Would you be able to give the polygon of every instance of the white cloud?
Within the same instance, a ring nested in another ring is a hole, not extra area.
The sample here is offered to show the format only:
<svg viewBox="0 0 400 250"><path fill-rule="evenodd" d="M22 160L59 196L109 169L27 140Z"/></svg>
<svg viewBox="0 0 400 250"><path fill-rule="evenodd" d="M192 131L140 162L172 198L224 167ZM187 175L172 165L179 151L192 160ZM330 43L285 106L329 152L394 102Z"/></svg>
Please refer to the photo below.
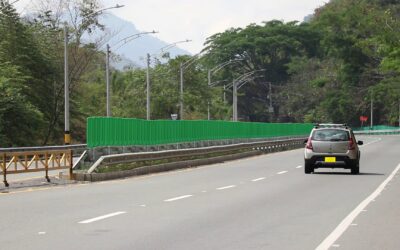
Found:
<svg viewBox="0 0 400 250"><path fill-rule="evenodd" d="M297 20L302 21L305 16L312 13L314 9L325 4L329 0L217 0L101 0L104 7L112 6L116 4L122 4L126 6L119 9L110 10L115 14L134 23L137 28L142 31L158 30L160 33L156 36L165 41L171 43L187 39L194 40L189 43L180 44L180 47L185 49L193 53L196 53L201 50L206 38L217 32L221 32L232 27L244 27L251 23L255 23L259 24L263 21L268 21L274 19L288 21ZM21 0L18 4L20 9L30 1L36 0Z"/></svg>

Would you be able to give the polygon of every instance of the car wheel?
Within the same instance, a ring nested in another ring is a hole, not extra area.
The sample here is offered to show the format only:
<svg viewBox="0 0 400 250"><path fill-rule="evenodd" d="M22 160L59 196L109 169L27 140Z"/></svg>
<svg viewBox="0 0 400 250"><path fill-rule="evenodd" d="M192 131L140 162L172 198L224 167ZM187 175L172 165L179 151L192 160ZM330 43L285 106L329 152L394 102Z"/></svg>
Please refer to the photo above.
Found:
<svg viewBox="0 0 400 250"><path fill-rule="evenodd" d="M359 161L358 161L352 166L351 170L351 174L356 175L354 174L359 174Z"/></svg>
<svg viewBox="0 0 400 250"><path fill-rule="evenodd" d="M305 174L309 174L314 171L313 165L312 165L310 161L305 160L304 171L305 169Z"/></svg>

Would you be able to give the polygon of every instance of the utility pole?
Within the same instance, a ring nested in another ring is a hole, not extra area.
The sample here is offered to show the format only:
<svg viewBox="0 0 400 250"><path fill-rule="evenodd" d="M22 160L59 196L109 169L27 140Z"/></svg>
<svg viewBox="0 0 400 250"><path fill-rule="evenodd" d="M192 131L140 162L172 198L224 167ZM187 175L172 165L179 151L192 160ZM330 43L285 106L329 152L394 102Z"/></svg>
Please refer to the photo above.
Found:
<svg viewBox="0 0 400 250"><path fill-rule="evenodd" d="M147 53L147 70L146 75L147 93L146 106L146 110L147 116L146 114L147 120L150 120L150 71L149 73L150 67L150 59L151 61L150 55L151 54Z"/></svg>
<svg viewBox="0 0 400 250"><path fill-rule="evenodd" d="M110 109L111 104L110 95L111 97L110 88L110 84L109 73L110 75L109 68L109 64L110 58L109 60L110 54L110 47L108 43L106 46L106 107L107 117L111 117L112 116L111 111L111 107Z"/></svg>
<svg viewBox="0 0 400 250"><path fill-rule="evenodd" d="M71 143L70 128L70 123L69 125L70 120L69 113L69 80L68 73L69 75L68 62L68 38L67 23L65 23L64 26L64 82L65 106L65 111L64 109L65 115L65 126L64 141L65 145L69 145Z"/></svg>
<svg viewBox="0 0 400 250"><path fill-rule="evenodd" d="M184 110L183 103L183 64L181 61L180 66L180 120L183 120L184 119L183 114Z"/></svg>

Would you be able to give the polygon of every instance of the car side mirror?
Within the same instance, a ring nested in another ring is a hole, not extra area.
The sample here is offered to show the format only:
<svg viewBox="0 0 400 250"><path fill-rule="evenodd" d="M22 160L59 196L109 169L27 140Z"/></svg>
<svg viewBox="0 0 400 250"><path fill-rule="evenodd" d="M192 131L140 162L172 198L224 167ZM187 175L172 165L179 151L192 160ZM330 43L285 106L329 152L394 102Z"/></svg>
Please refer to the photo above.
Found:
<svg viewBox="0 0 400 250"><path fill-rule="evenodd" d="M358 141L357 144L359 145L363 145L364 144L363 141Z"/></svg>
<svg viewBox="0 0 400 250"><path fill-rule="evenodd" d="M303 143L306 144L307 144L308 140L309 139L305 139Z"/></svg>

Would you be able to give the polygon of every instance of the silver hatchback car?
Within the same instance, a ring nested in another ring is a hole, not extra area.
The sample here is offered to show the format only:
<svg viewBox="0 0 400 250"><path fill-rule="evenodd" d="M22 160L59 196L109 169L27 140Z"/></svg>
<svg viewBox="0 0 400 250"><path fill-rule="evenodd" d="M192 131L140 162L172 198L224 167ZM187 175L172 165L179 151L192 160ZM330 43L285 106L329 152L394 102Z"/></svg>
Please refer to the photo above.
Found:
<svg viewBox="0 0 400 250"><path fill-rule="evenodd" d="M305 142L304 161L305 159L305 173L308 174L319 168L340 168L351 169L352 174L359 174L360 151L358 145L363 145L363 141L356 141L353 131L345 124L317 124L312 130L310 136Z"/></svg>

